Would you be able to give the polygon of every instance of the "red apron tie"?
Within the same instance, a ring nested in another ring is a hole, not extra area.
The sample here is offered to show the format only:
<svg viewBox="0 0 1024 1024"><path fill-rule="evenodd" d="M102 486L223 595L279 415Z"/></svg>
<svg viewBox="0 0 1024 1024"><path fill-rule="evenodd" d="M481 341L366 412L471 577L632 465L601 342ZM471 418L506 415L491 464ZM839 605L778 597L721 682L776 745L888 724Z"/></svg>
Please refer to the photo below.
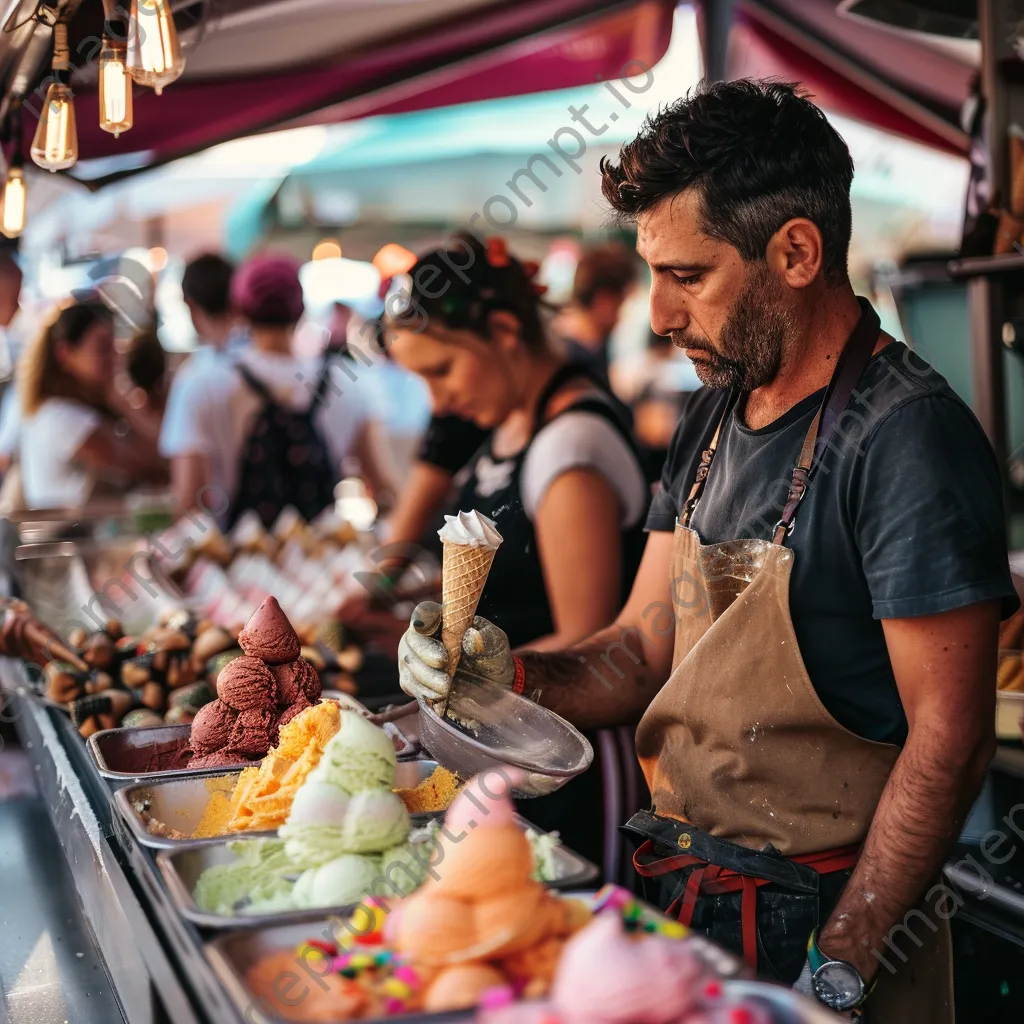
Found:
<svg viewBox="0 0 1024 1024"><path fill-rule="evenodd" d="M699 897L742 892L741 916L743 955L745 961L753 970L757 969L757 889L763 885L772 884L770 880L725 869L692 856L676 855L645 861L641 858L651 857L654 851L654 842L647 840L634 852L633 863L637 873L646 878L654 878L692 867L683 892L667 909L668 914L675 914L680 923L689 928L691 924ZM860 851L860 846L849 846L831 850L788 858L791 862L809 866L821 874L850 869L855 865Z"/></svg>

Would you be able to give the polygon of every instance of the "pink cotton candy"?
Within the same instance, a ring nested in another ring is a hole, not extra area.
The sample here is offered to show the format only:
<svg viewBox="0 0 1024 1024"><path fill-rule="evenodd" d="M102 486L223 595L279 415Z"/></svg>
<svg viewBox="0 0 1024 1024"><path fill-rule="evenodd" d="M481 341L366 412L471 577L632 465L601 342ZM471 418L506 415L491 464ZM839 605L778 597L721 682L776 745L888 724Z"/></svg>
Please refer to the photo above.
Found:
<svg viewBox="0 0 1024 1024"><path fill-rule="evenodd" d="M456 834L480 827L512 824L515 820L515 811L511 799L512 790L522 781L522 773L509 769L491 769L472 778L463 789L446 813L445 822L449 832Z"/></svg>

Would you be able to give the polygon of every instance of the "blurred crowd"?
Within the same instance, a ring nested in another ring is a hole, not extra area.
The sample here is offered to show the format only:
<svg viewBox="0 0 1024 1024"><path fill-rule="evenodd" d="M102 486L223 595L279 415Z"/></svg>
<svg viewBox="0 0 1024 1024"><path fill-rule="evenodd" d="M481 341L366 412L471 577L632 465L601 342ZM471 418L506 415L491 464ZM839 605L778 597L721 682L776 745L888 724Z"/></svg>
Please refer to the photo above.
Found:
<svg viewBox="0 0 1024 1024"><path fill-rule="evenodd" d="M81 508L141 487L171 487L178 507L188 510L205 492L227 526L247 507L262 506L266 519L280 503L271 492L288 479L259 482L259 464L275 457L251 442L254 428L276 430L268 402L281 418L309 419L308 429L292 421L287 426L309 442L300 454L295 445L296 485L315 492L307 507L329 499L342 476L359 476L381 511L396 511L396 536L413 535L430 521L454 477L488 435L471 417L461 422L433 403L434 419L425 383L395 361L380 329L368 330L363 316L337 302L313 355L296 355L295 337L305 314L298 264L287 257L264 253L237 267L218 254L203 254L186 263L181 286L198 345L183 362L163 350L155 320L126 337L101 282L94 292L78 292L58 305L25 343L0 405L0 507L8 512L24 508ZM647 478L655 480L685 396L698 386L692 367L667 339L652 334L645 349L611 361L610 342L626 300L637 285L637 259L621 245L611 244L584 250L577 267L570 301L558 309L544 308L544 344L560 361L585 370L629 407ZM18 314L22 274L13 256L0 254L0 329L6 331ZM317 461L324 463L316 481L302 480Z"/></svg>

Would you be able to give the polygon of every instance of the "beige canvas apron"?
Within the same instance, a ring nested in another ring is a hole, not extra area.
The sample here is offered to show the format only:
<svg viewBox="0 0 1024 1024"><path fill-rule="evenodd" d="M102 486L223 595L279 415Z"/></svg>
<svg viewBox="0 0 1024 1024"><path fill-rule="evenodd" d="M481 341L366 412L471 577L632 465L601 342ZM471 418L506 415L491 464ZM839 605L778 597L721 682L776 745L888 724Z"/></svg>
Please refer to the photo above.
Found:
<svg viewBox="0 0 1024 1024"><path fill-rule="evenodd" d="M802 492L788 505L772 541L738 540L704 546L688 524L717 447L720 423L674 535L673 585L676 620L673 672L644 715L636 734L637 751L658 815L689 822L712 835L758 851L770 843L785 856L816 853L863 842L900 749L865 739L843 728L821 704L800 655L790 613L789 588L795 553L784 545ZM891 976L883 967L869 1005L871 1024L942 1024L952 1020L952 961L948 922L936 921L938 932L925 927L914 930L925 944L901 943L911 955ZM805 469L799 487L806 485L821 412L811 426L798 467Z"/></svg>

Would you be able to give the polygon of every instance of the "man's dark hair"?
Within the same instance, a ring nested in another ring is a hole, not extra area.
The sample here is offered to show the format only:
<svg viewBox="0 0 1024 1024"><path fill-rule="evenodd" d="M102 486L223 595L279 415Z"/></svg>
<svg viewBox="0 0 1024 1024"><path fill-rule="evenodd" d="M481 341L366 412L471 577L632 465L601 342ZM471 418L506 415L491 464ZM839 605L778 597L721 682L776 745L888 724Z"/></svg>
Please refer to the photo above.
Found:
<svg viewBox="0 0 1024 1024"><path fill-rule="evenodd" d="M737 248L744 261L763 260L770 237L788 220L802 216L815 222L823 237L823 274L832 284L846 280L851 227L850 190L854 167L846 144L819 108L797 92L797 85L748 79L699 85L690 95L673 103L646 120L635 140L621 148L619 164L602 158L602 192L612 206L623 218L634 218L672 196L694 188L701 197L703 231Z"/></svg>
<svg viewBox="0 0 1024 1024"><path fill-rule="evenodd" d="M216 254L204 254L190 261L185 267L181 285L184 298L197 306L209 316L219 317L227 314L230 307L230 287L235 268L231 262Z"/></svg>
<svg viewBox="0 0 1024 1024"><path fill-rule="evenodd" d="M590 307L599 293L605 291L621 297L633 285L637 277L636 256L619 243L611 243L586 250L579 260L575 274L573 288L573 300L584 308Z"/></svg>

